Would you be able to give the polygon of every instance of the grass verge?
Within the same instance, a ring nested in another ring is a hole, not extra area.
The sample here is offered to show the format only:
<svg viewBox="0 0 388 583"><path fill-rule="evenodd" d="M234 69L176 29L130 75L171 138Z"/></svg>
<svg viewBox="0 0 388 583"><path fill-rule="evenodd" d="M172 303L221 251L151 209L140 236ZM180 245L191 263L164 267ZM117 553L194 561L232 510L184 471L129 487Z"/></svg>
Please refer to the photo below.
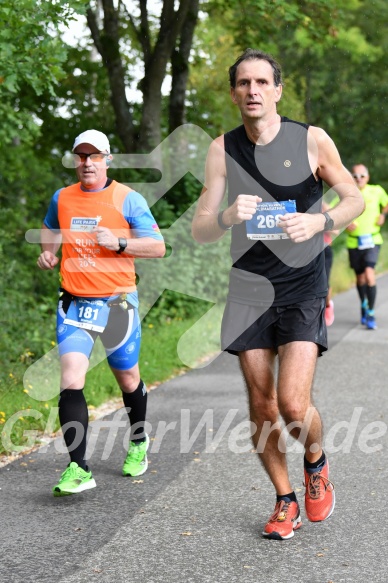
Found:
<svg viewBox="0 0 388 583"><path fill-rule="evenodd" d="M148 387L152 387L188 369L218 349L218 334L221 308L211 309L203 318L199 316L186 319L167 320L159 325L144 322L140 363L141 376ZM9 373L7 385L2 387L0 394L0 454L7 454L28 450L39 443L43 435L51 435L60 428L57 413L58 394L47 400L35 400L29 394L29 388L23 387L23 376L28 367L25 363L19 363ZM105 359L103 360L104 351L102 345L97 341L91 361L91 369L87 375L85 394L92 418L93 409L110 400L120 398L120 391ZM100 361L98 365L93 366L94 361Z"/></svg>

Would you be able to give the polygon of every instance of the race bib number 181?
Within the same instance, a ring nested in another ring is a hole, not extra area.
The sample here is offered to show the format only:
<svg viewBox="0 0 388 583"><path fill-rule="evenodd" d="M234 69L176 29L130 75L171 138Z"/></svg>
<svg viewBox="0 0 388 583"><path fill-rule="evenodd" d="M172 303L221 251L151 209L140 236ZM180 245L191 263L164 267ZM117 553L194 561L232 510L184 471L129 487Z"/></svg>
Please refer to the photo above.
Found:
<svg viewBox="0 0 388 583"><path fill-rule="evenodd" d="M257 204L257 209L255 214L252 218L246 222L247 238L253 240L268 240L289 239L288 235L277 225L280 217L288 213L296 212L296 204L295 200L287 200L289 201L273 202L262 202Z"/></svg>
<svg viewBox="0 0 388 583"><path fill-rule="evenodd" d="M110 311L106 301L98 299L74 298L69 307L64 323L80 328L102 333L105 329Z"/></svg>

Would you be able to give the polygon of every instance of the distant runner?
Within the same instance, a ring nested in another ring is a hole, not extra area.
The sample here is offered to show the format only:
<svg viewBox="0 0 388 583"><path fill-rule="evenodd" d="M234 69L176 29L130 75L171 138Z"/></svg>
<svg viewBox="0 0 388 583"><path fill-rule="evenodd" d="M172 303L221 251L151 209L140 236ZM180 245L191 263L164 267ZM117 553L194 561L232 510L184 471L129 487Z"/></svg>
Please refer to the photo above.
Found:
<svg viewBox="0 0 388 583"><path fill-rule="evenodd" d="M348 236L347 243L350 265L356 275L356 283L361 305L361 324L365 325L367 329L373 330L377 328L374 308L375 306L377 288L376 286L375 267L377 263L381 246L383 241L380 229L385 221L385 216L388 211L388 193L379 185L368 185L370 178L368 168L362 164L356 164L352 169L352 175L363 196L365 203L365 211L347 227Z"/></svg>

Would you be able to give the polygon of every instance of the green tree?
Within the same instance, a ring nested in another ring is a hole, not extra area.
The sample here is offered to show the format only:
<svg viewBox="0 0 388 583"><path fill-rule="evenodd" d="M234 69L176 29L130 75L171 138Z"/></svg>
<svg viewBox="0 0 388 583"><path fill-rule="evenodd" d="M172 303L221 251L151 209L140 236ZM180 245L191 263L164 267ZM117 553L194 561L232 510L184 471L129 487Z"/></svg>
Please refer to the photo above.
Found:
<svg viewBox="0 0 388 583"><path fill-rule="evenodd" d="M81 0L73 0L63 3L52 0L3 0L0 4L0 114L2 121L0 129L0 143L7 144L17 141L30 140L38 134L39 126L31 112L20 107L19 92L23 85L27 85L39 96L46 90L54 94L54 89L63 74L62 66L66 58L66 53L58 35L60 26L68 26L75 15L74 10L81 11L85 2Z"/></svg>
<svg viewBox="0 0 388 583"><path fill-rule="evenodd" d="M108 76L111 102L114 112L116 130L127 152L147 151L159 144L163 134L163 127L171 132L191 117L186 111L187 87L191 73L192 65L203 61L202 71L212 63L214 53L210 52L209 45L219 44L227 37L229 42L225 47L230 53L231 48L241 46L245 47L256 42L259 30L261 44L271 45L271 40L279 31L279 21L283 27L301 28L308 32L313 43L319 41L333 22L332 12L337 4L332 0L316 0L307 3L301 0L255 0L213 0L200 8L207 11L198 18L199 0L163 0L159 16L153 13L148 0L139 0L130 12L125 2L116 3L112 0L90 3L87 13L87 20L95 47L100 55ZM138 73L139 63L144 74L138 86L142 94L142 104L135 108L128 98L128 89ZM209 30L208 38L209 44L198 43L197 27L204 21ZM171 89L163 105L162 86L167 76L171 77ZM162 111L167 113L163 124ZM221 28L226 34L220 36Z"/></svg>
<svg viewBox="0 0 388 583"><path fill-rule="evenodd" d="M296 81L297 94L304 104L305 120L312 124L324 127L334 140L346 166L350 167L354 162L360 160L370 167L374 181L388 185L388 172L386 164L388 133L388 114L384 105L387 98L388 82L382 72L386 70L388 65L387 41L384 27L380 24L388 18L388 4L379 0L372 4L363 1L341 0L337 5L332 24L328 29L327 33L319 43L312 43L305 31L299 29L292 35L292 39L283 34L279 41L280 50L286 70Z"/></svg>
<svg viewBox="0 0 388 583"><path fill-rule="evenodd" d="M170 131L174 129L184 121L184 100L189 58L195 26L198 16L199 0L163 0L160 16L156 17L150 10L147 0L139 0L136 11L130 11L124 2L116 3L112 0L103 0L99 2L90 2L87 14L87 20L95 46L100 54L108 75L111 99L116 121L116 130L127 152L147 151L161 142L162 92L162 85L166 76L168 64L172 63L171 71L173 90L170 95L172 99L170 110ZM128 82L134 78L139 61L145 74L139 84L143 96L139 125L136 124L127 95Z"/></svg>

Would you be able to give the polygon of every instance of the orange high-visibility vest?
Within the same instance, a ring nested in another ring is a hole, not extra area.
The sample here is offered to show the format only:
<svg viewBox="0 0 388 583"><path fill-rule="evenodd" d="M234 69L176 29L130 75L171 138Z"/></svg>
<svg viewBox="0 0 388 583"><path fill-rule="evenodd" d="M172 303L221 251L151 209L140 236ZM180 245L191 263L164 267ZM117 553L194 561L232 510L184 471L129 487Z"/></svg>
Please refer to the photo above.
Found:
<svg viewBox="0 0 388 583"><path fill-rule="evenodd" d="M72 185L61 190L58 197L58 219L62 235L62 257L60 273L62 287L76 296L91 297L104 297L123 292L131 292L136 290L135 277L134 258L125 254L118 254L97 244L96 234L92 232L92 228L97 225L109 228L118 237L131 238L131 229L123 214L123 204L125 199L133 189L114 181L107 188L96 192L86 192L80 188L80 183Z"/></svg>

